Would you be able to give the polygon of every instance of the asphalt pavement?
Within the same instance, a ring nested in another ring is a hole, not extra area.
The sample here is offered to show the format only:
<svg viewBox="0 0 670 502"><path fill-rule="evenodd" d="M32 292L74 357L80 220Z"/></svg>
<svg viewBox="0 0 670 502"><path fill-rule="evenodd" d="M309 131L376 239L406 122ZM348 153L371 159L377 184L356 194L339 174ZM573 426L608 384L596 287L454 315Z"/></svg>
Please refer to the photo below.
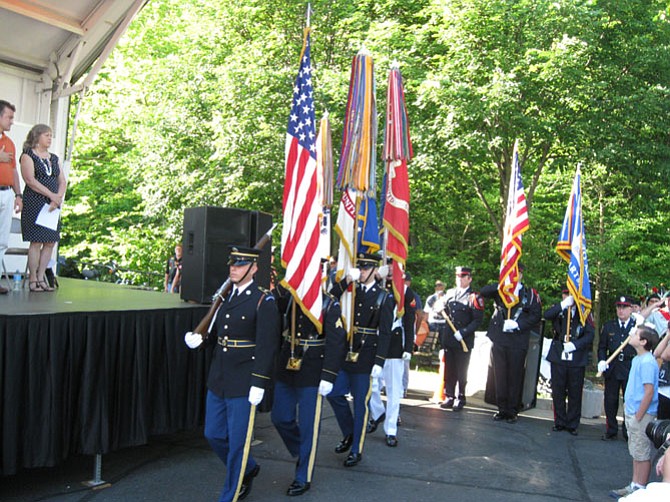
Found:
<svg viewBox="0 0 670 502"><path fill-rule="evenodd" d="M583 419L577 437L564 432L552 432L552 411L548 400L540 400L537 407L522 413L516 425L492 421L493 407L483 401L481 392L469 398L466 408L460 412L442 410L430 400L437 374L412 371L408 399L403 399L401 411L402 424L398 431L399 446L395 448L386 447L382 425L366 439L362 462L351 469L342 465L347 454L335 454L333 449L342 437L330 406L324 403L321 433L316 467L311 489L296 500L313 501L461 501L465 502L502 501L546 502L563 500L596 502L610 500L608 490L622 487L630 481L632 465L625 441L601 441L605 418ZM149 444L103 455L101 472L96 476L94 458L76 455L57 467L25 470L18 475L0 478L0 501L175 501L202 502L218 500L225 473L223 465L209 447L200 430L150 438ZM262 502L289 500L285 493L292 480L295 462L289 455L270 421L269 413L257 414L253 455L262 467L247 501ZM94 478L105 482L94 488L84 484Z"/></svg>

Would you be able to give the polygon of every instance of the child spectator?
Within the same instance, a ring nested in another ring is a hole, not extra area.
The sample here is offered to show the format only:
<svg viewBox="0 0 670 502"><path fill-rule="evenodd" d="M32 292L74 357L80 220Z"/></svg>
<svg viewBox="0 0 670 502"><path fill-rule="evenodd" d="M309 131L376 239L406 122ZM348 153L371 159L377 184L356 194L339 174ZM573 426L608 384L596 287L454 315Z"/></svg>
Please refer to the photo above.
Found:
<svg viewBox="0 0 670 502"><path fill-rule="evenodd" d="M624 497L641 488L645 488L650 476L652 454L654 449L652 441L647 437L645 430L648 423L656 418L658 406L658 366L652 352L659 340L656 330L646 325L634 328L629 344L636 350L637 354L633 359L624 398L624 416L629 438L628 443L629 452L633 460L633 474L631 483L622 489L610 491L610 495L615 498Z"/></svg>

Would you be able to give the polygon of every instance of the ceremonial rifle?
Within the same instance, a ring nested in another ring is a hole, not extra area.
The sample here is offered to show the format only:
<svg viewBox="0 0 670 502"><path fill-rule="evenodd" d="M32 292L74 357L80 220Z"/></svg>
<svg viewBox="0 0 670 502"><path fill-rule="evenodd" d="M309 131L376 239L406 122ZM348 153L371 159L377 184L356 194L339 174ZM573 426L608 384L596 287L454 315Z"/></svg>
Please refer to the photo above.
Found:
<svg viewBox="0 0 670 502"><path fill-rule="evenodd" d="M627 337L621 344L610 356L606 361L606 364L609 365L621 352L630 341L632 335L628 335ZM595 377L600 377L602 376L602 372L598 372Z"/></svg>
<svg viewBox="0 0 670 502"><path fill-rule="evenodd" d="M209 328L215 314L222 303L224 298L229 292L232 286L233 285L229 277L218 289L213 296L213 303L208 312L192 332L201 335L204 340L209 332ZM258 241L253 248L260 251L271 239L271 235L277 224L274 224Z"/></svg>
<svg viewBox="0 0 670 502"><path fill-rule="evenodd" d="M441 314L449 325L453 331L455 334L458 330L453 323L451 319L446 311L446 307L445 305L445 309L441 310ZM467 346L464 340L462 338L460 341L462 349L465 353L469 351Z"/></svg>

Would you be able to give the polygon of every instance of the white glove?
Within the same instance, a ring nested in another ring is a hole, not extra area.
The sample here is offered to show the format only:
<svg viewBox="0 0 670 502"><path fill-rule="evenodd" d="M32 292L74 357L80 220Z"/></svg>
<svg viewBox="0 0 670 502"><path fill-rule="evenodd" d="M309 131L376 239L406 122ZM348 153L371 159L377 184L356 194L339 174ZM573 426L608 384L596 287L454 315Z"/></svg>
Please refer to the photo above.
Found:
<svg viewBox="0 0 670 502"><path fill-rule="evenodd" d="M410 361L412 356L413 355L409 352L403 352L402 357L402 359L406 361Z"/></svg>
<svg viewBox="0 0 670 502"><path fill-rule="evenodd" d="M203 343L203 336L197 333L187 332L185 335L184 339L187 346L192 349L196 348Z"/></svg>
<svg viewBox="0 0 670 502"><path fill-rule="evenodd" d="M318 392L321 396L325 397L326 396L332 391L333 387L333 383L323 380L321 380L319 384Z"/></svg>
<svg viewBox="0 0 670 502"><path fill-rule="evenodd" d="M597 368L599 373L603 373L607 370L609 366L606 362L605 360L602 360L598 362Z"/></svg>
<svg viewBox="0 0 670 502"><path fill-rule="evenodd" d="M518 329L518 322L514 320L510 319L506 319L504 322L503 329L504 332L509 332L514 331Z"/></svg>
<svg viewBox="0 0 670 502"><path fill-rule="evenodd" d="M460 330L457 330L453 335L458 342L459 340L459 342L463 340L463 336L461 335Z"/></svg>
<svg viewBox="0 0 670 502"><path fill-rule="evenodd" d="M386 279L389 273L389 266L387 265L383 265L378 268L378 273L380 277L382 280Z"/></svg>
<svg viewBox="0 0 670 502"><path fill-rule="evenodd" d="M379 378L382 374L382 366L375 364L372 369L371 374L372 377L375 378Z"/></svg>
<svg viewBox="0 0 670 502"><path fill-rule="evenodd" d="M357 268L353 268L348 270L347 277L351 278L351 282L355 282L359 280L360 278L360 270Z"/></svg>
<svg viewBox="0 0 670 502"><path fill-rule="evenodd" d="M576 346L572 342L568 342L564 344L563 349L564 352L569 353L573 352L576 350Z"/></svg>
<svg viewBox="0 0 670 502"><path fill-rule="evenodd" d="M575 304L574 298L570 295L563 300L562 300L560 304L562 309L564 310L571 306Z"/></svg>
<svg viewBox="0 0 670 502"><path fill-rule="evenodd" d="M631 316L634 319L636 327L641 326L645 323L645 317L638 313L632 313Z"/></svg>
<svg viewBox="0 0 670 502"><path fill-rule="evenodd" d="M249 391L248 400L251 405L256 406L262 401L264 394L265 390L259 387L251 386Z"/></svg>

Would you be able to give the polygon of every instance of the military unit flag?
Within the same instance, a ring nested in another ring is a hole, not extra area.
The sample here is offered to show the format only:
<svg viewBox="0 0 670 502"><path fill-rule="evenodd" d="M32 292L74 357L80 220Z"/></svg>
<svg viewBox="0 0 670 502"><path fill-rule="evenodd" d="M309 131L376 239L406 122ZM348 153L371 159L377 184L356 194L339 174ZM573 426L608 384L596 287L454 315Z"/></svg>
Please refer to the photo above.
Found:
<svg viewBox="0 0 670 502"><path fill-rule="evenodd" d="M575 302L583 326L591 310L592 303L589 276L586 242L584 230L582 210L581 175L580 165L578 165L574 180L563 223L556 248L556 252L568 263L567 282L567 287Z"/></svg>

